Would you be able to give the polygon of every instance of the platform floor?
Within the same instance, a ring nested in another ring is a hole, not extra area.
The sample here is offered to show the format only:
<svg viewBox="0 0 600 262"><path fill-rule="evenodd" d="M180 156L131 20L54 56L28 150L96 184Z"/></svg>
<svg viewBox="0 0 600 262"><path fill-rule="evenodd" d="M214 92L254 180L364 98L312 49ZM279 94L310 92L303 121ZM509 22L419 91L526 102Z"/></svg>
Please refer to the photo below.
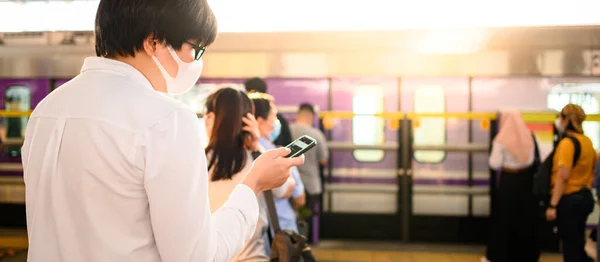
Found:
<svg viewBox="0 0 600 262"><path fill-rule="evenodd" d="M482 255L478 254L452 253L420 252L405 252L383 251L353 250L331 250L317 249L313 251L318 262L480 262ZM540 262L558 262L562 261L562 257L555 255L544 255Z"/></svg>
<svg viewBox="0 0 600 262"><path fill-rule="evenodd" d="M480 262L481 256L476 254L453 253L419 252L405 252L383 251L355 250L341 250L319 249L318 248L313 251L318 262L324 262ZM0 262L26 262L26 252L20 252L12 257L6 257L0 258ZM539 262L559 262L563 260L559 255L545 255Z"/></svg>
<svg viewBox="0 0 600 262"><path fill-rule="evenodd" d="M313 250L318 262L425 262L480 262L485 250L485 246L458 245L438 244L424 243L408 244L393 242L361 241L323 241ZM542 258L539 262L558 262L563 260L560 254L544 254Z"/></svg>
<svg viewBox="0 0 600 262"><path fill-rule="evenodd" d="M485 248L481 246L455 245L417 244L408 244L384 242L342 241L323 241L319 246L313 249L315 256L319 262L479 262ZM0 258L0 262L26 262L26 250L21 249L13 256L7 256ZM559 254L545 254L539 262L558 262L563 260Z"/></svg>

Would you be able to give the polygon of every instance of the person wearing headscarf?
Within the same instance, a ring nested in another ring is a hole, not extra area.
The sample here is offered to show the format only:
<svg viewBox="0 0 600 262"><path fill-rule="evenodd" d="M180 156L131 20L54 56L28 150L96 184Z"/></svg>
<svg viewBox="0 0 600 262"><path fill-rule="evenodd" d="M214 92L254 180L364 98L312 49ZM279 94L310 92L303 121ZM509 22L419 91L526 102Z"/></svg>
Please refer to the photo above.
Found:
<svg viewBox="0 0 600 262"><path fill-rule="evenodd" d="M534 203L532 193L533 175L539 163L536 153L537 144L533 133L527 128L519 112L514 110L508 110L501 113L499 131L493 142L489 160L490 169L496 170L499 177L496 189L494 190L492 212L491 236L487 247L486 255L481 261L502 262L511 262L515 261L532 262L538 261L540 252L536 240L536 232L534 228L535 220Z"/></svg>
<svg viewBox="0 0 600 262"><path fill-rule="evenodd" d="M556 147L554 156L551 181L552 191L552 197L546 211L546 217L548 221L557 221L558 233L563 245L563 262L573 262L592 261L585 252L585 236L586 222L594 207L594 199L591 192L591 188L594 177L594 170L598 157L591 140L583 134L582 124L586 117L584 110L579 105L569 104L562 109L555 122L555 127L561 135L561 139ZM574 137L580 146L577 146L572 140L566 137ZM579 149L579 158L575 161L576 149Z"/></svg>

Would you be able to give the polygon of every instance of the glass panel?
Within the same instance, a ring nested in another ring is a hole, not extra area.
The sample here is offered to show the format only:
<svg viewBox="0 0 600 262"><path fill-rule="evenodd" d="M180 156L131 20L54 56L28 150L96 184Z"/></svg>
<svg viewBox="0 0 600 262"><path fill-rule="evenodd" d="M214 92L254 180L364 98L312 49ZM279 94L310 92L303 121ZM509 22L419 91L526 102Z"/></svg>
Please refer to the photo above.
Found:
<svg viewBox="0 0 600 262"><path fill-rule="evenodd" d="M31 92L29 88L25 86L11 86L6 91L4 95L4 107L6 111L29 111L31 103ZM8 117L4 119L3 140L12 139L20 139L24 137L25 128L27 123L28 117ZM20 156L21 145L10 145L3 148L3 153L10 156L16 157Z"/></svg>
<svg viewBox="0 0 600 262"><path fill-rule="evenodd" d="M442 145L446 143L446 122L444 118L422 118L415 123L414 134L414 143L417 145ZM421 86L415 90L414 113L444 113L446 110L444 89L440 86ZM429 163L438 163L442 161L446 155L444 151L415 151L414 156L416 161Z"/></svg>
<svg viewBox="0 0 600 262"><path fill-rule="evenodd" d="M570 103L580 105L584 110L586 114L597 114L600 112L597 97L600 96L600 84L583 84L561 84L552 87L550 94L548 94L547 102L548 108L555 110L560 112L564 106ZM600 123L596 122L589 122L585 121L582 126L585 134L592 140L595 149L600 149Z"/></svg>
<svg viewBox="0 0 600 262"><path fill-rule="evenodd" d="M354 144L359 145L376 145L384 142L384 121L382 118L373 116L354 116L352 123L352 128L353 132L352 139ZM382 113L384 109L384 97L382 87L377 85L361 85L355 89L352 102L352 111L356 114L369 114ZM383 150L354 150L353 155L356 160L364 162L378 162L384 159L385 154Z"/></svg>

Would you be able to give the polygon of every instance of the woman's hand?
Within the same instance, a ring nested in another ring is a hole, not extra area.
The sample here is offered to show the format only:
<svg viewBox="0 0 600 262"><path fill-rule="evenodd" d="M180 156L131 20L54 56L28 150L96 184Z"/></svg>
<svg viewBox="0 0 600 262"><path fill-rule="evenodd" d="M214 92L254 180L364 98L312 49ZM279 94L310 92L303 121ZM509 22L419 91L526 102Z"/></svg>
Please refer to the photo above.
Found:
<svg viewBox="0 0 600 262"><path fill-rule="evenodd" d="M557 216L557 213L555 208L554 208L551 207L546 210L546 217L547 221L552 221L556 220Z"/></svg>
<svg viewBox="0 0 600 262"><path fill-rule="evenodd" d="M264 190L268 190L279 187L285 183L290 178L290 169L294 166L302 165L304 162L304 155L299 157L289 158L284 157L291 153L290 149L282 147L277 149L269 150L265 152L253 162L253 164L241 183L250 187L257 195Z"/></svg>
<svg viewBox="0 0 600 262"><path fill-rule="evenodd" d="M245 125L242 129L242 130L247 132L251 135L249 136L245 136L244 146L249 150L252 151L257 151L259 148L259 143L258 141L260 136L260 132L258 126L258 124L254 116L250 113L249 113L242 119Z"/></svg>

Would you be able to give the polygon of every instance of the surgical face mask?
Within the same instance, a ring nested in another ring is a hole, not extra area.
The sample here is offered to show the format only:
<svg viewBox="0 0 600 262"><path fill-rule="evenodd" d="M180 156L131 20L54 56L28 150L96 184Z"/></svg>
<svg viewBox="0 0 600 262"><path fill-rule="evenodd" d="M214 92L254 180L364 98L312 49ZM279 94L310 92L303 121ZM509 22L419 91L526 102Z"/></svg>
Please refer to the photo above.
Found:
<svg viewBox="0 0 600 262"><path fill-rule="evenodd" d="M277 118L274 123L274 127L273 131L269 134L269 137L271 141L275 141L279 136L281 132L281 124L279 120Z"/></svg>
<svg viewBox="0 0 600 262"><path fill-rule="evenodd" d="M199 78L203 68L203 64L202 60L195 60L190 63L186 63L181 60L175 51L171 46L167 46L169 52L178 65L178 69L177 73L175 77L171 77L156 57L154 55L152 58L155 63L158 67L162 74L165 80L166 84L167 93L172 94L182 94L188 91L192 88Z"/></svg>
<svg viewBox="0 0 600 262"><path fill-rule="evenodd" d="M561 121L560 118L557 118L554 123L555 127L559 132L560 133L564 133L565 129L565 127L561 125Z"/></svg>

